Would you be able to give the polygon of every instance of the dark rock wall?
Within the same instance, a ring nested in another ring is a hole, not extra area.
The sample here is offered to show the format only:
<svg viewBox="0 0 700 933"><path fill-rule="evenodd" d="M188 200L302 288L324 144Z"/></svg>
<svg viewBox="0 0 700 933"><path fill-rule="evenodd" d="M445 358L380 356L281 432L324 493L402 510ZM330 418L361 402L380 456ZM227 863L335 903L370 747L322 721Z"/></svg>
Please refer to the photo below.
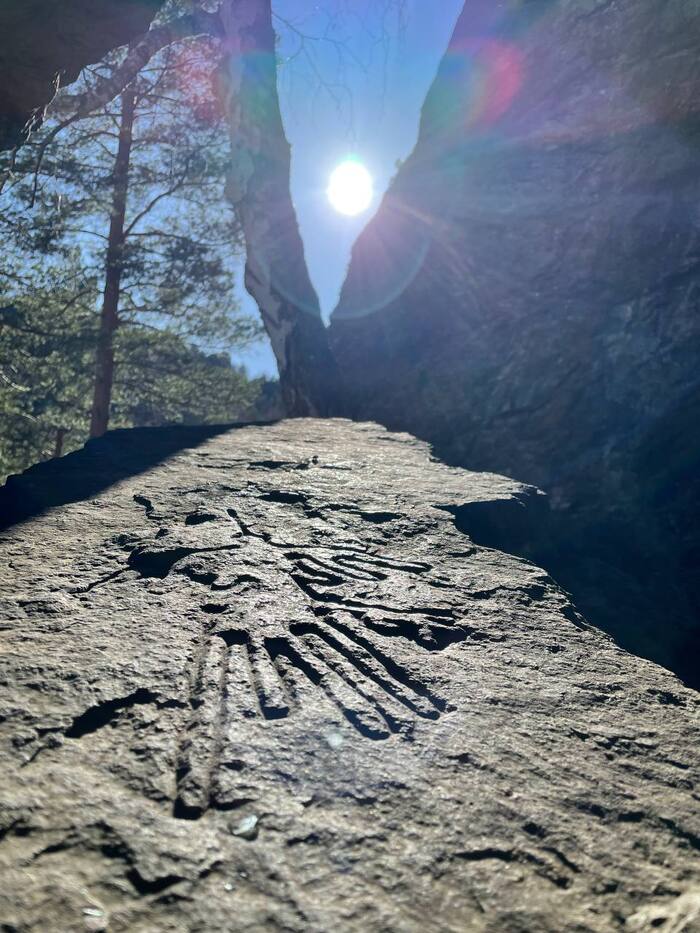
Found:
<svg viewBox="0 0 700 933"><path fill-rule="evenodd" d="M57 87L74 81L83 67L97 61L109 51L125 44L146 30L163 0L5 0L0 6L0 149L9 149L22 142L32 124L40 120L43 110L52 98Z"/></svg>
<svg viewBox="0 0 700 933"><path fill-rule="evenodd" d="M625 644L697 680L697 666L689 651L697 640L697 564L698 462L700 241L699 98L700 19L694 5L675 0L661 5L650 1L488 3L479 1L467 4L424 108L418 144L396 178L380 210L358 241L332 326L332 339L354 393L354 412L429 439L447 460L475 469L495 470L544 487L554 507L553 521L537 555L574 592L581 607Z"/></svg>

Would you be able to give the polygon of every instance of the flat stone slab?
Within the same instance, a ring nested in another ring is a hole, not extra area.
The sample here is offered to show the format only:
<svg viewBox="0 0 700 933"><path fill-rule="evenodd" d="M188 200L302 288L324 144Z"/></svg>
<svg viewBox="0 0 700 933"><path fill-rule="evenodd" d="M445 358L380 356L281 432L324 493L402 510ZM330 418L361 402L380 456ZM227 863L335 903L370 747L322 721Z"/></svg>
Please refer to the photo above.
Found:
<svg viewBox="0 0 700 933"><path fill-rule="evenodd" d="M117 432L69 457L36 468L8 485L0 504L23 518L2 533L2 629L0 725L0 862L2 931L375 931L581 931L698 929L700 901L698 697L664 669L625 653L586 623L546 573L523 559L476 545L456 527L450 510L475 507L503 525L540 520L540 492L503 477L449 468L431 459L426 445L371 424L300 420L187 435L187 446L176 451L172 431Z"/></svg>

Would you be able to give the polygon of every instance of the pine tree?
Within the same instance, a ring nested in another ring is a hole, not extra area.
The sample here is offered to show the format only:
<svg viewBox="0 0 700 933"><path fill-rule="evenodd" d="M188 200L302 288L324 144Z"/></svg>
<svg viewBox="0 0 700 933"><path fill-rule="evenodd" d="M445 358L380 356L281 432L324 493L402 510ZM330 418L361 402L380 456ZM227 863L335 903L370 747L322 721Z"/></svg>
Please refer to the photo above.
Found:
<svg viewBox="0 0 700 933"><path fill-rule="evenodd" d="M0 311L0 481L38 461L75 449L84 443L89 433L96 342L100 324L97 283L83 283L85 288L66 300L62 293L36 293ZM111 425L115 427L158 425L168 423L231 422L246 417L251 406L255 409L261 392L267 397L275 387L261 379L250 380L243 369L232 366L228 353L206 353L172 332L157 328L143 329L124 327L115 334L115 380L112 401Z"/></svg>
<svg viewBox="0 0 700 933"><path fill-rule="evenodd" d="M185 357L209 378L212 366L202 368L202 358L244 345L257 337L260 326L239 314L234 300L232 270L241 239L233 214L222 202L221 193L227 161L222 119L212 87L205 43L200 42L167 47L141 71L116 101L76 120L55 139L51 122L21 154L4 196L6 210L1 222L10 261L0 279L0 303L36 308L41 296L58 293L72 308L85 307L86 291L101 291L99 327L93 335L94 361L90 432L93 437L103 433L115 408L120 366L126 366L132 394L139 371L135 361L142 358L141 378L161 400L170 396L158 389L145 347L171 360ZM120 53L84 75L82 92L117 71L125 53ZM65 120L76 97L71 93L56 109L56 119ZM135 394L146 404L142 391Z"/></svg>
<svg viewBox="0 0 700 933"><path fill-rule="evenodd" d="M75 447L87 437L86 401L90 396L97 316L83 294L77 299L57 293L35 293L30 304L27 300L0 308L0 482L10 473L20 471L35 462L64 452L67 440Z"/></svg>
<svg viewBox="0 0 700 933"><path fill-rule="evenodd" d="M315 43L329 43L342 60L343 38L333 35L342 16L329 11L327 26L316 36L305 34L302 15L296 23L279 15L270 0L167 0L147 31L133 41L111 72L99 74L91 86L66 98L73 103L74 111L51 130L51 134L93 113L125 92L147 65L163 51L188 39L203 51L210 68L217 67L224 122L230 141L231 154L226 193L240 222L246 253L245 286L256 302L277 361L282 396L287 415L337 414L348 410L342 382L321 316L317 296L310 280L289 187L290 149L282 124L278 94L278 37L273 23L294 40L294 51L287 56L287 63L306 57L316 85L319 81L319 70L310 49ZM390 11L394 13L399 31L405 22L405 0L374 0L369 4L379 26L380 41L385 42ZM325 86L336 101L337 81ZM9 173L0 166L0 191Z"/></svg>

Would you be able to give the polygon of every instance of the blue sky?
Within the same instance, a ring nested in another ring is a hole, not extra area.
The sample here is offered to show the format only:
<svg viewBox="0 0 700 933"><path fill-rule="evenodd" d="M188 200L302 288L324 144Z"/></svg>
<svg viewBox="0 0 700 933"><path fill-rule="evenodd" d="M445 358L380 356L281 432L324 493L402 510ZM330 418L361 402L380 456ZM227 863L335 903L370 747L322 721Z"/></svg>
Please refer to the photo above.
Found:
<svg viewBox="0 0 700 933"><path fill-rule="evenodd" d="M293 29L278 19L275 25L281 36L280 54L284 62L280 70L280 96L287 135L292 147L292 191L312 280L318 292L324 317L328 318L335 305L349 261L352 244L378 206L400 160L408 157L416 142L421 107L463 5L463 0L404 0L400 21L396 5L385 12L382 0L338 0L322 6L312 0L278 0L273 4L277 15L293 24ZM341 216L332 209L326 198L327 179L335 166L350 154L359 158L373 174L376 200L367 212L356 217ZM251 375L276 375L274 359L266 341L235 358L246 365ZM256 306L243 287L241 269L238 292L243 309L257 315ZM329 38L302 40L300 34Z"/></svg>

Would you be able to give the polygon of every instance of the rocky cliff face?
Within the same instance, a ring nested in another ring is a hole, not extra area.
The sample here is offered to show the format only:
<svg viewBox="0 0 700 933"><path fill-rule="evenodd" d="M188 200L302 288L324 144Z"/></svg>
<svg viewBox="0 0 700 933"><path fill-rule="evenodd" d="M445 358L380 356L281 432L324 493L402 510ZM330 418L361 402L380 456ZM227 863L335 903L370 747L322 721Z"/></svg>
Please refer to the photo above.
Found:
<svg viewBox="0 0 700 933"><path fill-rule="evenodd" d="M68 457L34 468L0 492L4 522L0 568L3 649L0 655L0 845L2 929L8 931L159 933L261 930L559 932L691 930L700 910L697 697L666 671L622 651L586 624L546 573L505 551L540 519L541 493L502 477L451 469L429 458L426 445L366 423L298 421L236 430L177 428L113 433ZM456 526L463 519L501 536L501 550L482 548Z"/></svg>
<svg viewBox="0 0 700 933"><path fill-rule="evenodd" d="M700 590L697 583L700 443L696 426L700 396L700 174L698 170L700 75L700 20L692 4L676 0L660 5L652 1L495 3L479 0L467 4L425 106L417 148L400 170L378 214L359 239L332 327L333 342L354 393L354 412L429 439L451 463L506 473L547 490L554 509L553 522L535 554L573 591L587 612L628 646L677 669L699 683Z"/></svg>
<svg viewBox="0 0 700 933"><path fill-rule="evenodd" d="M4 0L0 9L0 149L10 149L22 142L33 123L40 120L44 109L54 95L57 88L75 80L83 67L99 60L109 51L125 44L146 30L163 0L20 0Z"/></svg>

